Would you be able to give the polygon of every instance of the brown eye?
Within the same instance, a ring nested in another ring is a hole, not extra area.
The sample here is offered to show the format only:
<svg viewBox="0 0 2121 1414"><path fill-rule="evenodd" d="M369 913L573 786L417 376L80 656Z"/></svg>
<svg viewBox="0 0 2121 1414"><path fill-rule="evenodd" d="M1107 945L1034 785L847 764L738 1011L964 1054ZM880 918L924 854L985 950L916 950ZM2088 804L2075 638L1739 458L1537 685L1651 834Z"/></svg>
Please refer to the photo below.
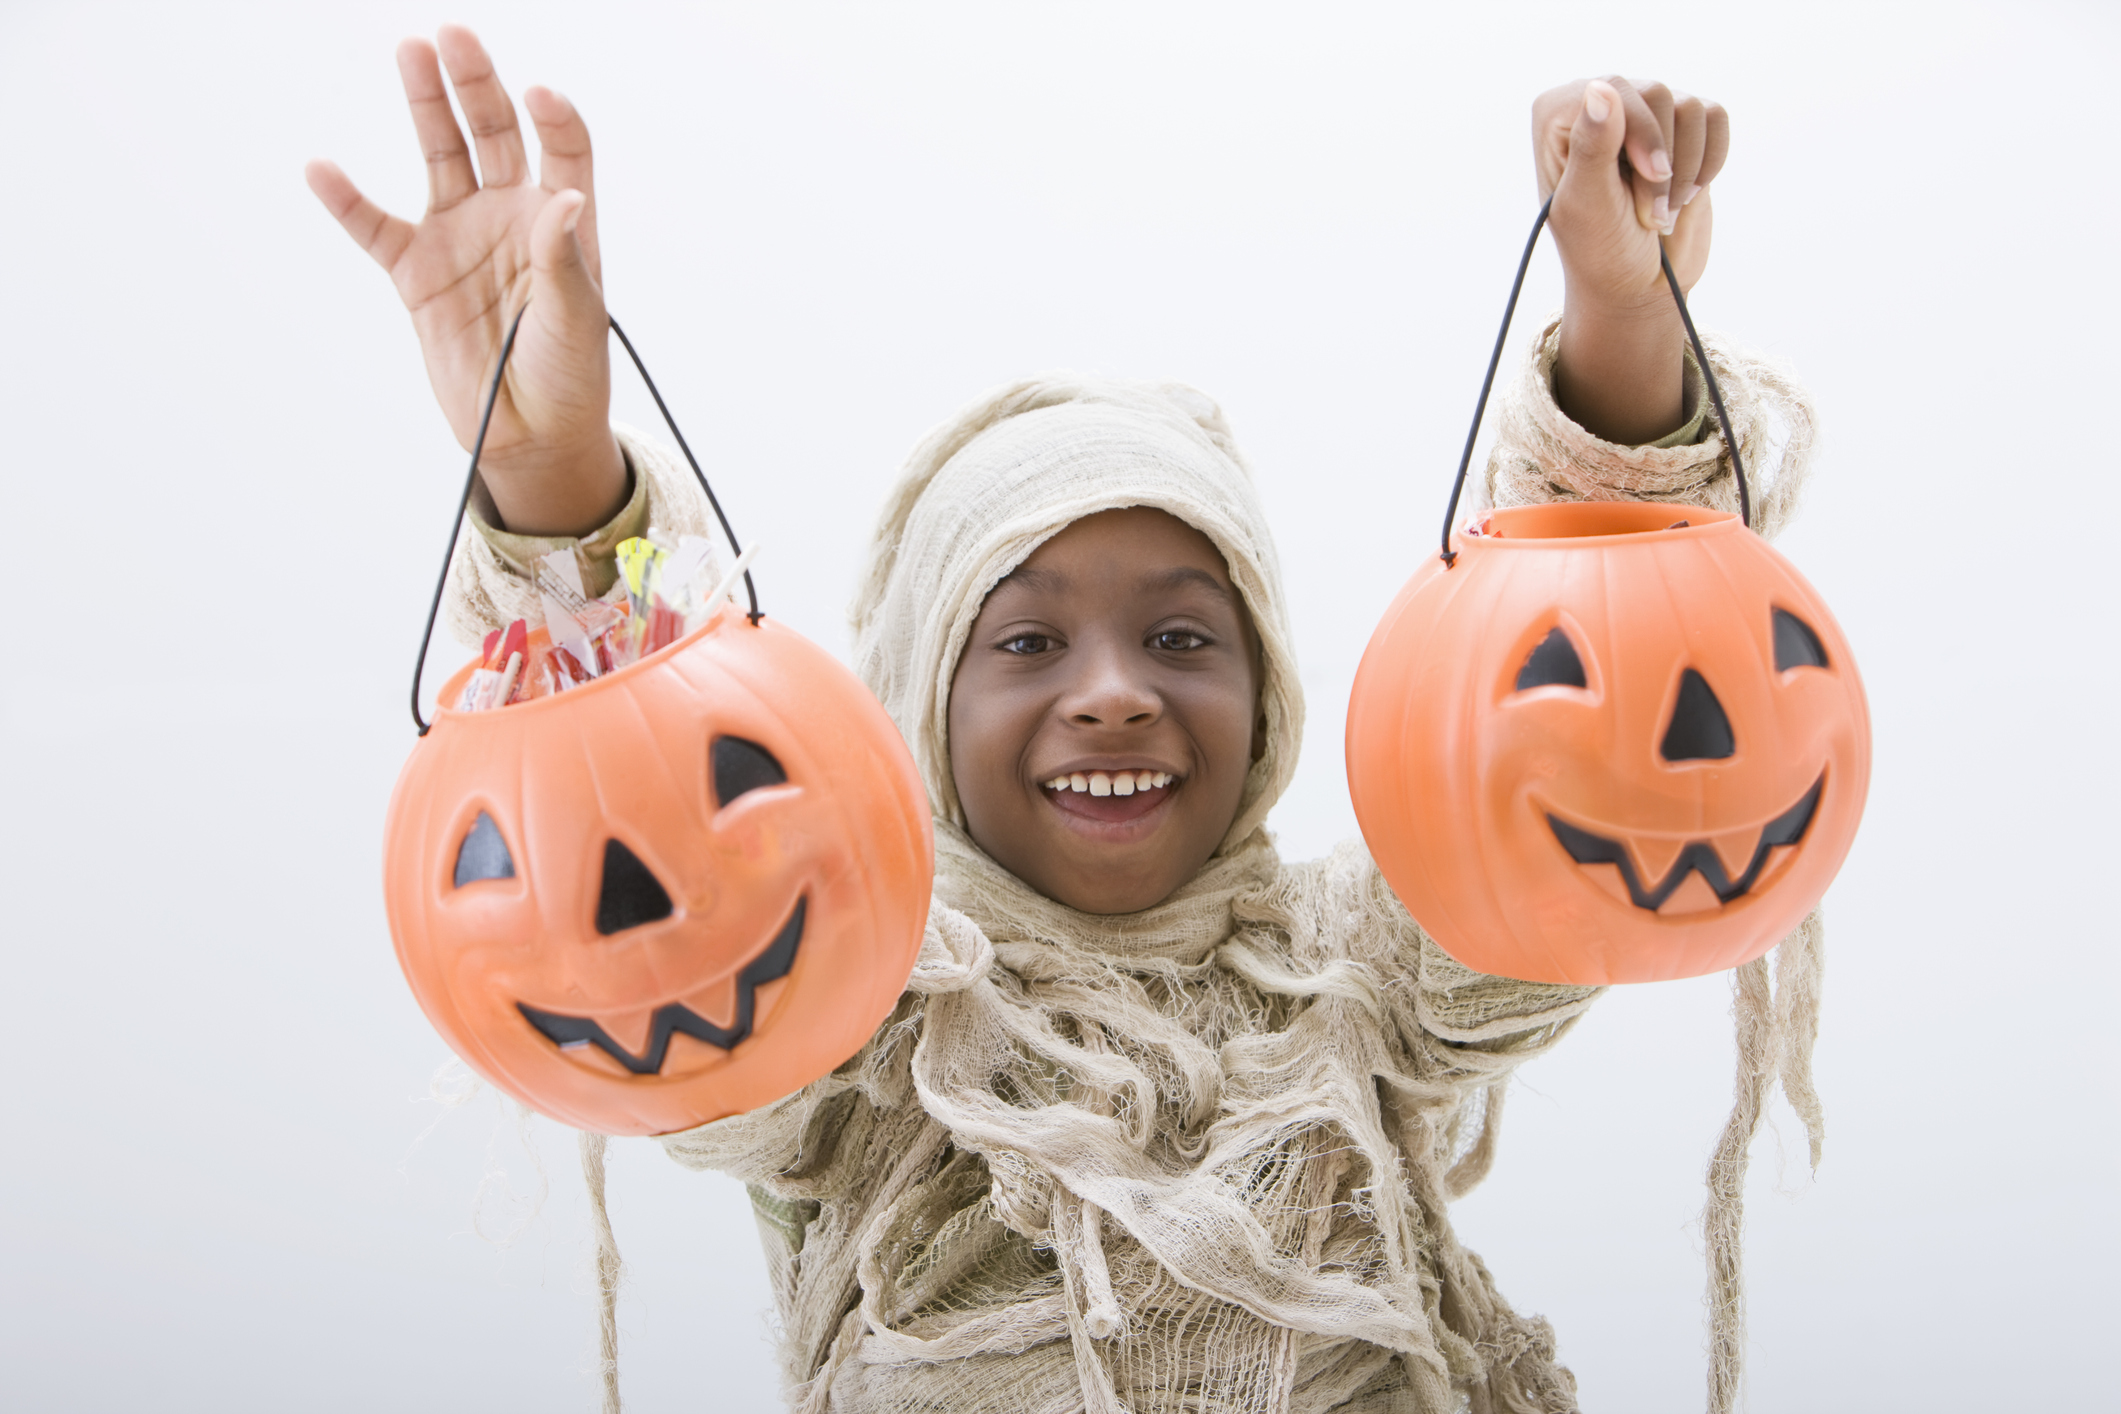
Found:
<svg viewBox="0 0 2121 1414"><path fill-rule="evenodd" d="M1004 651L1022 655L1034 655L1049 651L1052 646L1052 640L1044 635L1034 634L1020 634L999 645Z"/></svg>
<svg viewBox="0 0 2121 1414"><path fill-rule="evenodd" d="M1207 645L1207 640L1202 636L1187 630L1168 630L1155 636L1152 642L1156 648L1166 651L1185 651Z"/></svg>

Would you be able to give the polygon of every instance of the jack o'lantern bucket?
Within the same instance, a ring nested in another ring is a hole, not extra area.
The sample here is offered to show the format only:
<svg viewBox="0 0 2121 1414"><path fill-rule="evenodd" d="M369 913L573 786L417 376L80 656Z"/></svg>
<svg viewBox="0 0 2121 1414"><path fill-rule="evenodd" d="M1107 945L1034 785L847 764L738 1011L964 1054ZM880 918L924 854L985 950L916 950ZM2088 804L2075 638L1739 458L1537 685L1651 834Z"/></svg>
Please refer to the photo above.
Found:
<svg viewBox="0 0 2121 1414"><path fill-rule="evenodd" d="M1378 626L1357 674L1346 735L1350 787L1363 832L1394 891L1440 945L1470 968L1526 980L1592 984L1686 977L1736 966L1768 950L1805 917L1842 865L1862 812L1870 763L1865 697L1847 641L1819 596L1788 562L1730 513L1646 503L1576 502L1493 511L1487 534L1458 536L1455 567L1434 558L1416 572Z"/></svg>
<svg viewBox="0 0 2121 1414"><path fill-rule="evenodd" d="M1689 977L1741 965L1774 947L1816 904L1846 858L1863 811L1871 759L1867 703L1848 643L1823 601L1792 565L1730 512L1657 502L1568 502L1494 510L1470 533L1449 533L1444 551L1416 571L1378 625L1354 681L1345 736L1349 785L1360 827L1383 874L1411 913L1452 957L1481 972L1532 981L1596 985ZM1666 272L1737 464L1737 442L1668 262Z"/></svg>
<svg viewBox="0 0 2121 1414"><path fill-rule="evenodd" d="M789 1094L850 1058L890 1013L911 973L924 930L933 870L933 836L924 787L902 739L879 703L851 672L807 639L755 612L726 604L686 637L638 661L562 693L483 711L438 710L405 765L390 803L384 848L386 908L398 958L421 1008L456 1054L487 1081L542 1113L583 1129L614 1135L664 1134L747 1110ZM455 703L476 661L444 687L440 701Z"/></svg>

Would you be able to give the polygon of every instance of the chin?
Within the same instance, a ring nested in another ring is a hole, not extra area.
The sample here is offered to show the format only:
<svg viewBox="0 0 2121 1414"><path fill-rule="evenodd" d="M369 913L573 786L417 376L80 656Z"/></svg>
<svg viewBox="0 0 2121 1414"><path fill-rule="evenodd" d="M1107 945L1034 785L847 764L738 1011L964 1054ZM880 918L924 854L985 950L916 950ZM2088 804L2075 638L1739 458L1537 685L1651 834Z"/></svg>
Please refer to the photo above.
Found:
<svg viewBox="0 0 2121 1414"><path fill-rule="evenodd" d="M1178 886L1174 884L1167 887L1154 885L1138 889L1115 890L1108 887L1091 887L1080 890L1061 888L1038 890L1056 901L1084 913L1115 916L1142 912L1159 904L1175 892Z"/></svg>
<svg viewBox="0 0 2121 1414"><path fill-rule="evenodd" d="M1042 800L1028 818L1016 820L1006 845L977 822L969 822L971 834L991 858L1041 895L1081 912L1100 915L1122 915L1140 912L1162 903L1187 882L1212 854L1214 840L1196 851L1183 848L1183 816L1174 816L1167 807L1139 820L1106 823L1067 818Z"/></svg>
<svg viewBox="0 0 2121 1414"><path fill-rule="evenodd" d="M1085 851L1079 845L1075 848L1054 848L1041 852L1035 860L1026 860L1027 870L1018 870L1018 876L1047 897L1083 912L1102 915L1139 913L1164 901L1197 872L1198 864L1184 868L1168 863L1143 867L1141 846Z"/></svg>

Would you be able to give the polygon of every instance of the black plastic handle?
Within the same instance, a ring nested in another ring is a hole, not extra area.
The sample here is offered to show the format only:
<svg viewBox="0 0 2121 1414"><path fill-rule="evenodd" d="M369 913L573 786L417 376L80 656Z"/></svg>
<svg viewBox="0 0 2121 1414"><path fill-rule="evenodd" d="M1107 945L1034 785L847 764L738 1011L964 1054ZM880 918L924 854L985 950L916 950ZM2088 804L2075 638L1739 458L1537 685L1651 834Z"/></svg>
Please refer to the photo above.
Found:
<svg viewBox="0 0 2121 1414"><path fill-rule="evenodd" d="M509 326L485 400L467 474L424 629L411 690L411 713L421 736L425 736L433 723L421 716L420 703L424 666L455 550L477 476L480 457L507 363L528 306L527 302ZM614 317L608 321L641 377L706 496L735 556L743 553L724 511L651 376L627 335ZM748 618L754 625L764 616L749 568L743 574L749 602Z"/></svg>
<svg viewBox="0 0 2121 1414"><path fill-rule="evenodd" d="M1455 564L1456 554L1449 541L1469 466L1510 327L1533 253L1549 216L1553 199L1551 195L1540 209L1522 253L1454 481L1442 529L1440 557L1448 569ZM1750 529L1750 492L1738 444L1716 379L1660 237L1660 260L1664 276L1673 296L1724 435L1726 447L1737 481L1742 522Z"/></svg>

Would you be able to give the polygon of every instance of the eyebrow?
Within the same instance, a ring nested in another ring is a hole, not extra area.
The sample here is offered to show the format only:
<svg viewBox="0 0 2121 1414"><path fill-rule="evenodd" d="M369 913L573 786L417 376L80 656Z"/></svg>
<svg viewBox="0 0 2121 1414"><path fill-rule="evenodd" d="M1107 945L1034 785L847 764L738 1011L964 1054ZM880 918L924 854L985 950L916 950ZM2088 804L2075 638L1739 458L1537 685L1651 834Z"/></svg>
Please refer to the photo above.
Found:
<svg viewBox="0 0 2121 1414"><path fill-rule="evenodd" d="M1237 600L1231 589L1209 572L1193 566L1175 566L1155 576L1147 582L1151 589L1172 590L1188 586L1200 586L1235 607ZM1055 570L1041 567L1020 565L999 582L1015 584L1035 592L1063 595L1070 586L1067 577Z"/></svg>
<svg viewBox="0 0 2121 1414"><path fill-rule="evenodd" d="M997 584L1014 584L1038 592L1058 594L1066 591L1068 584L1066 577L1054 570L1024 565L1020 565L1000 579Z"/></svg>
<svg viewBox="0 0 2121 1414"><path fill-rule="evenodd" d="M1153 587L1161 589L1176 589L1190 584L1204 588L1234 606L1237 600L1231 589L1207 571L1191 566L1178 566L1165 571L1152 581Z"/></svg>

